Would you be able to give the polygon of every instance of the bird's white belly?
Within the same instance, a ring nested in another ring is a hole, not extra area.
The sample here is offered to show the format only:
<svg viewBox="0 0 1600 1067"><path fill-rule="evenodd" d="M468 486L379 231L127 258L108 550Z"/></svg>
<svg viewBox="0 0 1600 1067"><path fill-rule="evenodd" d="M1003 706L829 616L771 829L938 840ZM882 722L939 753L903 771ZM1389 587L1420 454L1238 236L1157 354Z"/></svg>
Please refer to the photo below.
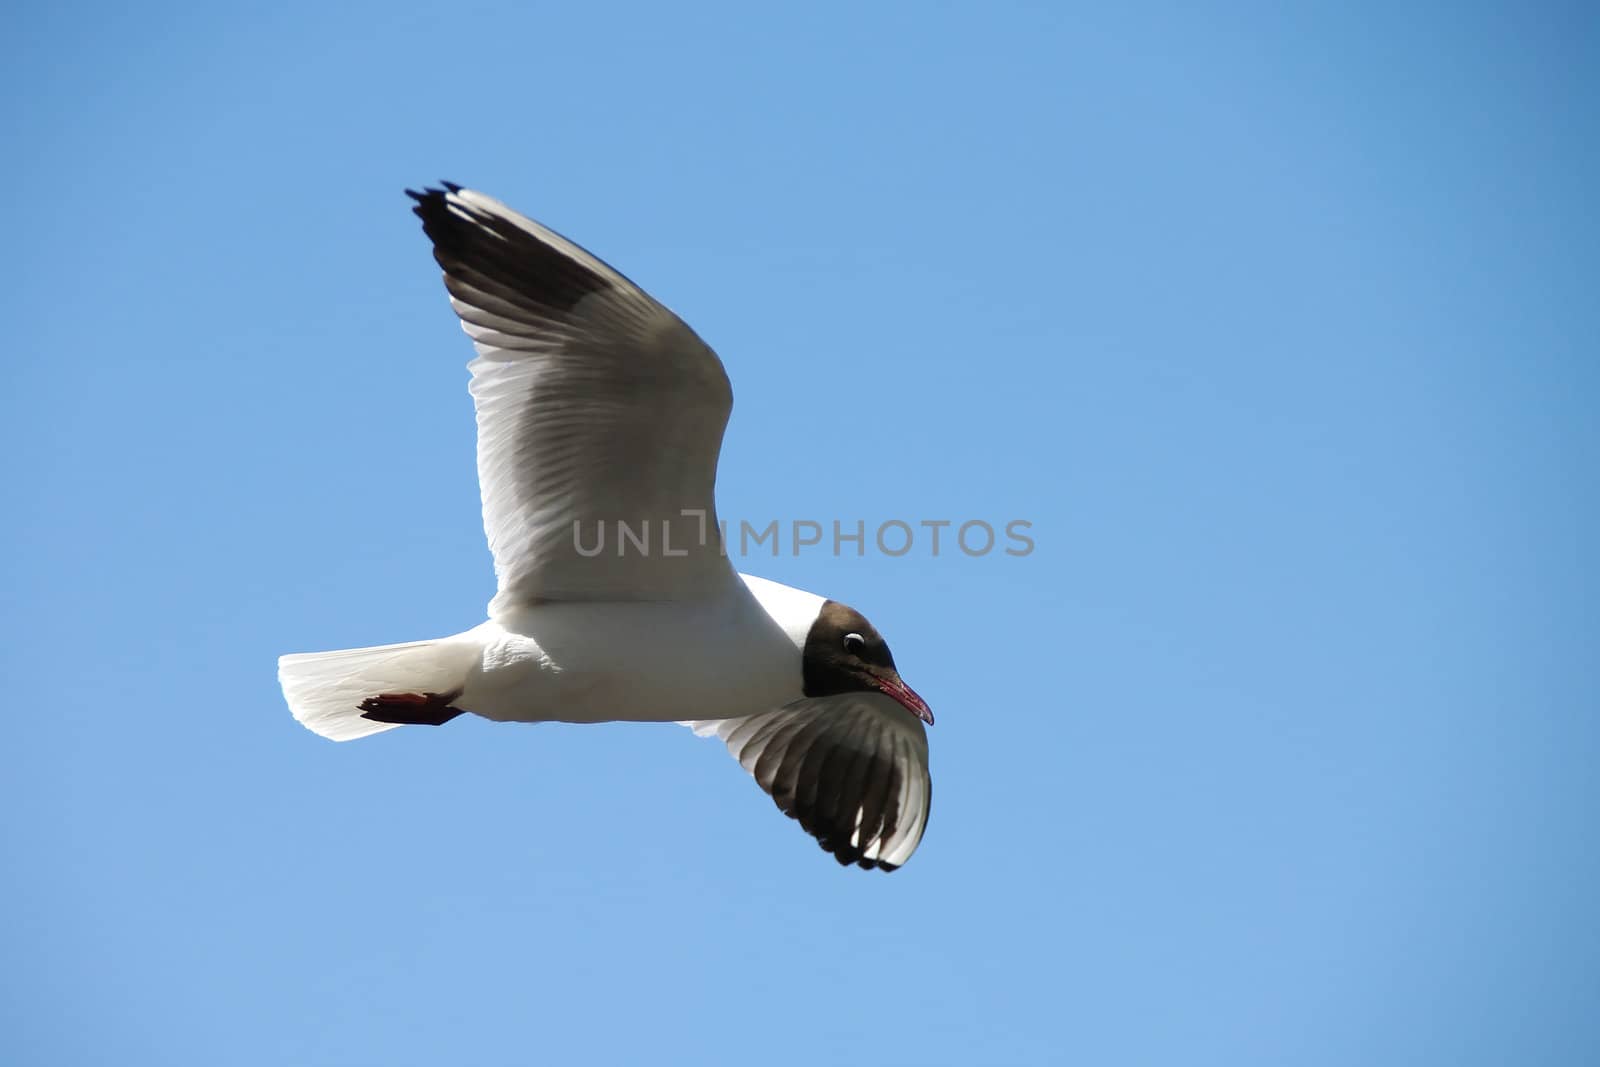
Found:
<svg viewBox="0 0 1600 1067"><path fill-rule="evenodd" d="M751 600L740 598L730 602L546 603L528 608L501 622L487 622L474 631L484 649L480 666L469 677L457 705L496 721L668 721L731 718L766 710L803 696L800 661L792 640Z"/></svg>

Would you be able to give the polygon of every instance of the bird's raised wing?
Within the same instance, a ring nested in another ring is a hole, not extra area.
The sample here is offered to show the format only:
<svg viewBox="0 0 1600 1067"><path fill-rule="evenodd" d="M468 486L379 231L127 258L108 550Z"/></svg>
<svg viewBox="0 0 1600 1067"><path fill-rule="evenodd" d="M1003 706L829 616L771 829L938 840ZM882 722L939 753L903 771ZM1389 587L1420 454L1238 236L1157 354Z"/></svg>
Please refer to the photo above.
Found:
<svg viewBox="0 0 1600 1067"><path fill-rule="evenodd" d="M922 838L930 809L931 784L924 724L892 699L880 693L853 693L798 700L780 708L743 718L683 723L702 736L716 735L783 812L793 818L842 864L894 871L912 855Z"/></svg>
<svg viewBox="0 0 1600 1067"><path fill-rule="evenodd" d="M484 521L499 583L491 617L540 600L683 600L711 594L734 577L721 551L713 497L722 434L731 409L732 391L720 361L686 324L619 273L577 245L485 195L450 185L411 194L444 275L450 301L479 353L469 366L478 427L478 462Z"/></svg>

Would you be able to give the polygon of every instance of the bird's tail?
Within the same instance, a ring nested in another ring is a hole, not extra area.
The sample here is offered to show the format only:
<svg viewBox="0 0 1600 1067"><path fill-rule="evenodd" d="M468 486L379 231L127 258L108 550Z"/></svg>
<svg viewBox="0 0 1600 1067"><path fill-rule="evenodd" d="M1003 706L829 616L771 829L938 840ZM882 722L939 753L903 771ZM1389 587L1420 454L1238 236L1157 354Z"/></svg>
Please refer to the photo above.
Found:
<svg viewBox="0 0 1600 1067"><path fill-rule="evenodd" d="M285 655L279 658L278 677L291 712L300 723L323 737L342 742L383 731L407 721L430 721L425 718L406 718L408 707L425 716L431 706L435 713L460 711L447 705L460 694L469 673L482 655L477 645L452 638L434 640L337 651ZM384 697L398 710L388 715L374 704ZM366 715L379 715L390 721L379 721Z"/></svg>

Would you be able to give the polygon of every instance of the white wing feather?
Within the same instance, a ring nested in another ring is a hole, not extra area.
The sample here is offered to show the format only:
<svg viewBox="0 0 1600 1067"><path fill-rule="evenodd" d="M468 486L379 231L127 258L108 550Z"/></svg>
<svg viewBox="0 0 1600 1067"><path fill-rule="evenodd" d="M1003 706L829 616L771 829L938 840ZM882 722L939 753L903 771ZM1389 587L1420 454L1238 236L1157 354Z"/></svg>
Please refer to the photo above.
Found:
<svg viewBox="0 0 1600 1067"><path fill-rule="evenodd" d="M718 540L714 488L720 443L733 398L721 362L689 327L618 272L566 239L481 193L452 187L412 194L444 274L450 300L479 353L469 366L478 424L478 463L485 527L500 583L491 617L540 600L663 600L713 595L734 578ZM619 522L648 547L641 551L619 534Z"/></svg>

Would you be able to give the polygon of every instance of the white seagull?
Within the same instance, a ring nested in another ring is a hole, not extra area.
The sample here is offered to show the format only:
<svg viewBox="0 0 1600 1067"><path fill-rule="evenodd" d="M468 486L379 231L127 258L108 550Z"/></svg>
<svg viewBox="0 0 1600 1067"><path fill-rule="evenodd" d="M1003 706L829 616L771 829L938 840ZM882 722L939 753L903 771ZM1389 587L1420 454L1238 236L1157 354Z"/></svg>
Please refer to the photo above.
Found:
<svg viewBox="0 0 1600 1067"><path fill-rule="evenodd" d="M455 310L478 352L469 365L478 429L477 458L484 522L499 584L485 623L463 633L429 641L280 657L278 676L294 718L323 737L343 741L406 725L442 725L465 711L500 722L670 721L721 739L764 791L842 864L893 871L911 856L924 833L932 794L925 727L934 721L926 703L900 678L884 638L859 612L836 601L733 570L722 549L713 493L720 444L733 399L720 359L683 321L614 269L570 241L483 194L445 182L445 188L411 192Z"/></svg>

